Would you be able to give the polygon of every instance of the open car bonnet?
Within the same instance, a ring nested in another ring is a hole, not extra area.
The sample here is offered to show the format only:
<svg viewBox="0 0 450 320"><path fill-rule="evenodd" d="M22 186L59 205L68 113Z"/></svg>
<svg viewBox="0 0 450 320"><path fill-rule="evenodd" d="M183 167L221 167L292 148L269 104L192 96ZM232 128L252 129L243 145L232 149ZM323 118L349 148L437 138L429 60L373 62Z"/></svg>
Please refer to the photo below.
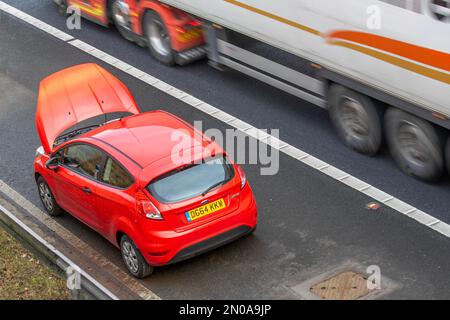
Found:
<svg viewBox="0 0 450 320"><path fill-rule="evenodd" d="M123 83L103 68L91 63L74 66L55 73L42 80L40 84L36 115L36 127L45 153L49 154L53 150L55 139L65 131L85 120L111 113L120 113L139 114L140 112L132 95Z"/></svg>

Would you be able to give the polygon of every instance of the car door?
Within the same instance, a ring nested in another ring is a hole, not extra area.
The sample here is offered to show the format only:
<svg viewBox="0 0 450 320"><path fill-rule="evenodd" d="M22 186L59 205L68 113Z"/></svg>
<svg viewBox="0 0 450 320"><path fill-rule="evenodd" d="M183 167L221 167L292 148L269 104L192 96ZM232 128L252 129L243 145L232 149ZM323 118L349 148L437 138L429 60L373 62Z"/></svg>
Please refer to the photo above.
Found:
<svg viewBox="0 0 450 320"><path fill-rule="evenodd" d="M91 227L98 230L99 226L97 211L97 200L96 198L98 186L97 178L100 171L105 160L105 153L96 147L87 144L75 143L66 147L60 152L61 156L61 167L55 172L54 179L55 177L57 198L60 205L71 214Z"/></svg>
<svg viewBox="0 0 450 320"><path fill-rule="evenodd" d="M100 184L97 190L99 224L103 234L108 237L115 237L114 231L116 223L121 216L131 220L136 209L135 206L135 180L125 167L116 160L111 157L107 157L100 179Z"/></svg>

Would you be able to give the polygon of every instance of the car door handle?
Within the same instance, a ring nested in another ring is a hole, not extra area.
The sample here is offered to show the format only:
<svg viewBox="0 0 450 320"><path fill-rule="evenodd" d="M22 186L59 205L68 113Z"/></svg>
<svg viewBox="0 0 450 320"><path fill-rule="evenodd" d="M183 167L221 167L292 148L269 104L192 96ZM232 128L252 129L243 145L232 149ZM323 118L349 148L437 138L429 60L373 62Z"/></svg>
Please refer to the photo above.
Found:
<svg viewBox="0 0 450 320"><path fill-rule="evenodd" d="M90 194L92 193L92 190L90 188L86 187L82 187L82 191L85 193Z"/></svg>

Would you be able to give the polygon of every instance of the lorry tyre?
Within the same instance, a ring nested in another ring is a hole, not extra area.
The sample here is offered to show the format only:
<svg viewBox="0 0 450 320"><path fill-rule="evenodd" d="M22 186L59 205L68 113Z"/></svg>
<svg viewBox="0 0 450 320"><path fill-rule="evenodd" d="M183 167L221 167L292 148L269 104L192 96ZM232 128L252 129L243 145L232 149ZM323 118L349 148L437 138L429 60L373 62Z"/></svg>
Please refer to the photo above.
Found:
<svg viewBox="0 0 450 320"><path fill-rule="evenodd" d="M56 0L57 7L58 5L58 10L59 14L64 15L62 16L66 16L68 15L67 8L68 10L67 0L58 0L57 2Z"/></svg>
<svg viewBox="0 0 450 320"><path fill-rule="evenodd" d="M443 144L438 132L432 124L411 114L392 107L386 112L385 121L386 137L390 151L395 161L402 171L407 174L421 180L430 182L435 181L442 176L444 169L444 157Z"/></svg>
<svg viewBox="0 0 450 320"><path fill-rule="evenodd" d="M146 38L150 52L157 60L166 65L171 66L175 64L175 54L172 49L170 36L167 28L164 22L158 13L151 11L146 11L144 18L144 34Z"/></svg>
<svg viewBox="0 0 450 320"><path fill-rule="evenodd" d="M382 128L380 115L381 111L370 98L342 86L334 84L330 87L329 94L329 115L337 133L346 146L360 153L368 155L374 155L379 151L382 141Z"/></svg>
<svg viewBox="0 0 450 320"><path fill-rule="evenodd" d="M112 20L117 30L118 30L122 37L129 41L134 41L133 31L131 29L131 25L129 7L127 3L122 0L113 0L109 2L110 9L108 8L109 13Z"/></svg>

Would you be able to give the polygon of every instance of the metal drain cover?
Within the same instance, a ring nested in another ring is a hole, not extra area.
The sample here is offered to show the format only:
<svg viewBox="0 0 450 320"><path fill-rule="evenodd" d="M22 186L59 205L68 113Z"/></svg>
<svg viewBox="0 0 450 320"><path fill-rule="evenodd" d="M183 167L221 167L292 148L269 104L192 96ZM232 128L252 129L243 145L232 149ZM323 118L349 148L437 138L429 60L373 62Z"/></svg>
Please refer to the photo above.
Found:
<svg viewBox="0 0 450 320"><path fill-rule="evenodd" d="M314 285L310 288L310 292L323 299L328 300L353 300L361 298L374 291L367 288L367 279L364 275L351 271L347 271L338 274L321 282Z"/></svg>

